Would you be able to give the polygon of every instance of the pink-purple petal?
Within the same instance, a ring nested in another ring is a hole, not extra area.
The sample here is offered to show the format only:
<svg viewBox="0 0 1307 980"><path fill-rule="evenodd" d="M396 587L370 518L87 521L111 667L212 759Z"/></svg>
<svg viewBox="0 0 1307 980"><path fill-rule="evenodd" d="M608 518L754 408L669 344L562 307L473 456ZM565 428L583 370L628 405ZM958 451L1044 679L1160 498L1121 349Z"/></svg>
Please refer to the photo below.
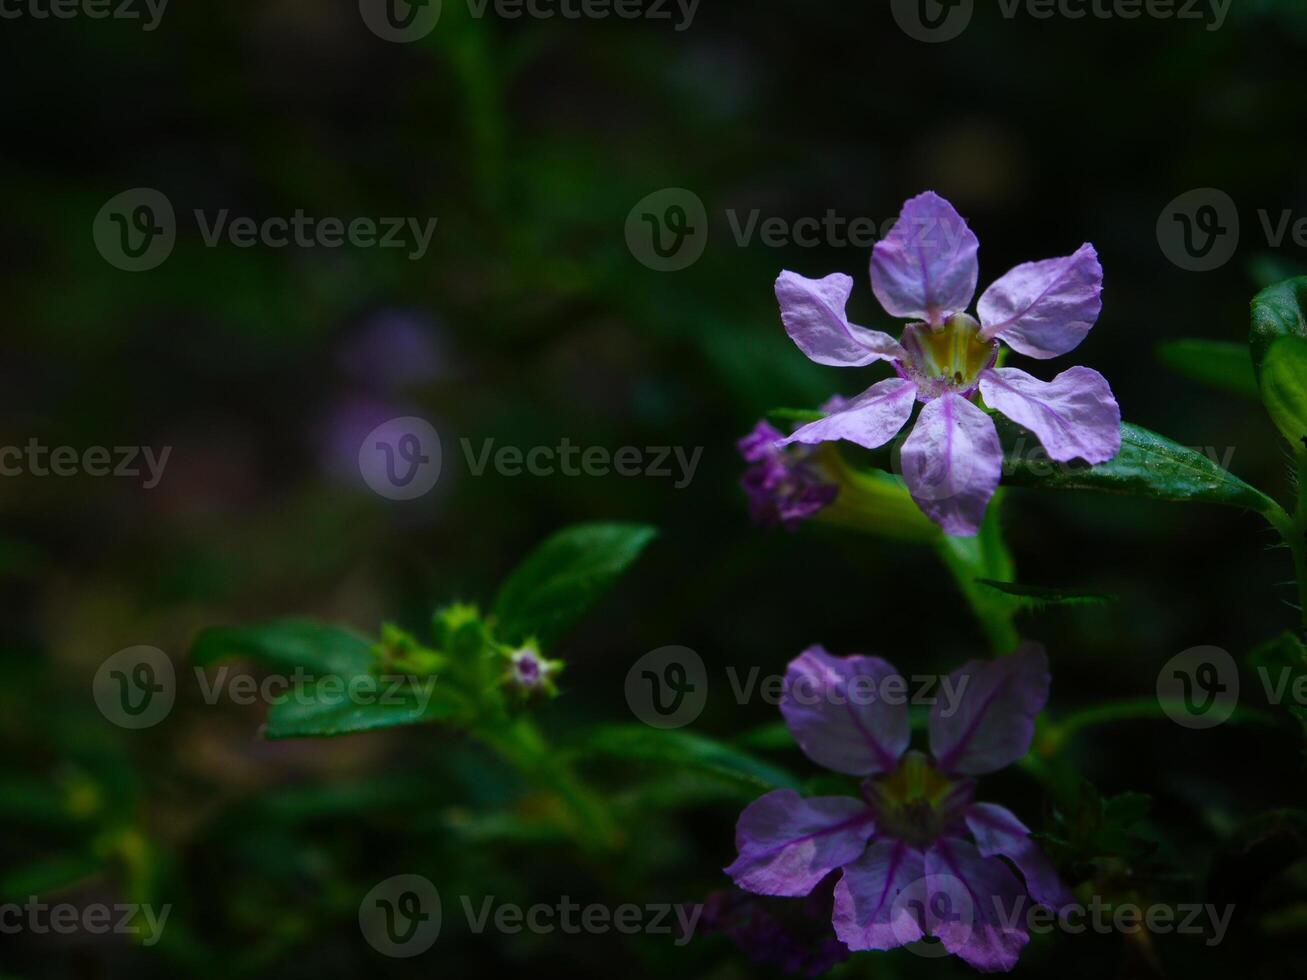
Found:
<svg viewBox="0 0 1307 980"><path fill-rule="evenodd" d="M843 439L869 449L875 449L890 441L909 419L915 401L916 387L912 382L899 378L892 378L877 383L841 408L822 419L804 426L783 441L782 446L796 442L810 445Z"/></svg>
<svg viewBox="0 0 1307 980"><path fill-rule="evenodd" d="M910 721L906 698L887 701L884 695L888 678L899 678L897 670L883 659L864 656L834 657L817 645L806 650L788 665L780 708L788 727L801 749L814 761L831 770L860 777L892 771L910 742Z"/></svg>
<svg viewBox="0 0 1307 980"><path fill-rule="evenodd" d="M1002 450L993 421L986 413L958 394L947 393L925 404L915 425L901 452L902 475L913 498L924 513L950 536L973 536L979 531L989 501L1000 481L1002 470Z"/></svg>
<svg viewBox="0 0 1307 980"><path fill-rule="evenodd" d="M828 366L849 367L865 366L879 360L893 360L905 356L900 344L887 334L850 324L845 310L853 287L853 279L838 272L817 281L785 270L774 284L784 326L792 340L814 362Z"/></svg>
<svg viewBox="0 0 1307 980"><path fill-rule="evenodd" d="M975 293L978 277L978 239L949 202L933 192L926 192L906 202L892 231L874 246L871 267L873 291L886 311L895 317L925 320L934 325L940 324L949 314L965 310Z"/></svg>
<svg viewBox="0 0 1307 980"><path fill-rule="evenodd" d="M806 895L829 873L860 857L874 831L874 821L866 803L851 797L817 797L805 800L793 789L774 790L750 804L742 813L737 824L736 841L739 854L735 862L725 869L739 887L758 894L793 897Z"/></svg>
<svg viewBox="0 0 1307 980"><path fill-rule="evenodd" d="M1032 645L993 661L970 661L949 675L953 690L961 690L961 696L948 703L939 700L932 708L928 720L929 743L938 769L949 774L980 775L1000 770L1020 759L1028 751L1033 735L1035 718L1047 703L1050 681L1047 657L1041 648Z"/></svg>
<svg viewBox="0 0 1307 980"><path fill-rule="evenodd" d="M1029 940L1025 916L1029 903L1021 883L1000 859L983 856L973 845L958 839L939 839L925 855L927 895L925 909L928 932L939 939L949 951L982 972L1009 971L1016 965L1021 951Z"/></svg>
<svg viewBox="0 0 1307 980"><path fill-rule="evenodd" d="M836 935L850 950L887 950L923 939L921 919L926 896L925 858L919 849L899 840L875 841L858 860L845 866L843 875L835 888L832 921Z"/></svg>
<svg viewBox="0 0 1307 980"><path fill-rule="evenodd" d="M1109 384L1099 372L1086 367L1073 367L1046 383L1016 368L991 368L980 375L979 386L987 405L1035 433L1051 459L1063 462L1079 458L1095 464L1115 458L1121 447L1121 412Z"/></svg>
<svg viewBox="0 0 1307 980"><path fill-rule="evenodd" d="M1005 856L1016 866L1025 880L1027 890L1036 902L1059 911L1073 902L1074 898L1058 876L1051 862L1037 843L1031 838L1029 829L1013 814L1005 808L994 804L980 803L969 807L965 815L965 821L975 840L978 850L986 857Z"/></svg>
<svg viewBox="0 0 1307 980"><path fill-rule="evenodd" d="M1078 346L1097 320L1102 308L1103 270L1093 245L1087 243L1070 256L1019 265L991 285L979 300L978 311L985 339L999 338L1019 352L1033 358L1046 359L1066 353Z"/></svg>

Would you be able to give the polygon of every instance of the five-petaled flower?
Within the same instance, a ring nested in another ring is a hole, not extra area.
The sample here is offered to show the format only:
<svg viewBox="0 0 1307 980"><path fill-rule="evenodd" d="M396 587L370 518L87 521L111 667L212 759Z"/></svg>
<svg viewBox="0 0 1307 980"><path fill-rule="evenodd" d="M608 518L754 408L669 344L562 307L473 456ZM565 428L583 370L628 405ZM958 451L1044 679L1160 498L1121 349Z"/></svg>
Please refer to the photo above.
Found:
<svg viewBox="0 0 1307 980"><path fill-rule="evenodd" d="M792 789L775 790L750 804L739 817L736 839L739 856L726 870L740 887L762 895L805 896L827 875L841 868L832 918L836 934L851 950L884 950L933 936L951 953L983 971L1011 970L1029 937L1023 915L1028 897L1059 911L1073 899L1024 825L1003 806L973 802L974 777L1002 769L1023 757L1032 740L1035 718L1047 701L1050 680L1045 653L1033 646L993 662L971 661L949 677L960 698L934 704L928 719L930 755L910 749L909 706L874 694L903 680L886 660L865 656L835 657L814 646L789 664L781 709L791 733L809 758L834 771L862 778L861 797L802 797Z"/></svg>
<svg viewBox="0 0 1307 980"><path fill-rule="evenodd" d="M775 283L786 332L810 359L826 366L859 367L883 360L892 364L898 376L873 385L842 409L802 428L782 442L812 444L843 439L873 450L889 442L906 424L918 399L924 406L901 451L902 475L918 506L948 534L975 535L1002 474L1002 450L992 418L974 403L978 391L988 406L1035 433L1051 459L1064 462L1079 458L1095 464L1111 460L1120 450L1120 410L1107 381L1095 370L1076 366L1045 383L1019 369L996 366L1001 342L1021 354L1044 360L1070 352L1084 339L1101 312L1102 269L1093 245L1086 244L1070 256L1019 265L991 285L977 303L978 320L965 312L978 287L978 241L966 222L946 200L930 191L908 201L889 235L875 245L871 263L872 290L890 316L911 320L898 342L888 334L851 324L845 315L854 280L840 273L815 281L786 270Z"/></svg>

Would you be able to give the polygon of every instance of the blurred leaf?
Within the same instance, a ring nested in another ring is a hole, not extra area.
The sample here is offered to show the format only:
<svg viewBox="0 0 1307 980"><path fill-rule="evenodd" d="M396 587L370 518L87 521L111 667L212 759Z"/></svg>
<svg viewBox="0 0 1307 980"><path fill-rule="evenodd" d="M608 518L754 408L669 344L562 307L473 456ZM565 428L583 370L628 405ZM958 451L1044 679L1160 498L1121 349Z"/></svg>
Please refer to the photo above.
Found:
<svg viewBox="0 0 1307 980"><path fill-rule="evenodd" d="M1193 339L1184 339L1162 343L1156 351L1162 363L1174 372L1205 385L1256 400L1258 396L1257 382L1248 348L1242 343Z"/></svg>
<svg viewBox="0 0 1307 980"><path fill-rule="evenodd" d="M261 624L238 627L211 627L200 632L192 646L190 655L193 662L201 668L229 658L247 656L267 667L285 670L300 668L314 675L333 674L348 677L367 672L375 660L370 641L346 629L305 620L277 620Z"/></svg>
<svg viewBox="0 0 1307 980"><path fill-rule="evenodd" d="M1208 457L1139 426L1122 423L1122 450L1112 461L1094 466L1058 463L1044 458L1033 459L1022 453L1005 460L1005 471L1010 484L1024 487L1061 490L1084 490L1141 497L1172 502L1201 502L1242 508L1265 514L1280 509L1273 500L1228 472ZM997 419L1000 431L1008 433L1025 431L1004 420Z"/></svg>
<svg viewBox="0 0 1307 980"><path fill-rule="evenodd" d="M704 737L682 731L662 730L636 725L603 727L590 732L574 750L580 756L605 756L621 760L670 766L679 771L689 770L720 776L758 790L797 786L797 780L784 770L759 760L737 749Z"/></svg>
<svg viewBox="0 0 1307 980"><path fill-rule="evenodd" d="M362 674L343 683L340 677L319 678L294 690L270 708L264 730L266 738L328 737L458 718L462 716L466 707L463 697L434 678L420 679L408 677L378 678ZM365 682L370 686L361 688L369 693L366 703L350 693L350 682Z"/></svg>
<svg viewBox="0 0 1307 980"><path fill-rule="evenodd" d="M1106 798L1087 780L1080 779L1058 806L1050 833L1033 833L1059 865L1071 868L1074 877L1082 879L1089 876L1101 860L1124 860L1129 867L1156 851L1157 843L1139 834L1138 827L1147 817L1151 808L1151 797L1141 793L1126 793Z"/></svg>
<svg viewBox="0 0 1307 980"><path fill-rule="evenodd" d="M774 408L766 412L767 418L775 422L804 424L820 420L826 417L827 413L814 410L783 408Z"/></svg>
<svg viewBox="0 0 1307 980"><path fill-rule="evenodd" d="M1302 725L1307 736L1307 706L1294 693L1302 678L1307 678L1307 648L1299 636L1291 632L1285 632L1254 649L1249 655L1249 662L1257 672L1267 694L1272 701L1287 708Z"/></svg>
<svg viewBox="0 0 1307 980"><path fill-rule="evenodd" d="M647 525L611 523L577 525L556 533L530 554L515 570L501 588L495 607L500 636L509 642L519 642L533 636L548 646L588 610L615 582L656 535L656 529Z"/></svg>
<svg viewBox="0 0 1307 980"><path fill-rule="evenodd" d="M1015 599L1025 608L1039 609L1049 605L1098 605L1119 601L1119 596L1103 593L1095 593L1063 588L1032 586L981 578L976 580L981 585Z"/></svg>
<svg viewBox="0 0 1307 980"><path fill-rule="evenodd" d="M1307 340L1296 337L1286 337L1275 341L1268 350L1262 365L1261 382L1261 399L1279 430L1297 451L1307 450Z"/></svg>
<svg viewBox="0 0 1307 980"><path fill-rule="evenodd" d="M66 887L101 871L103 866L101 861L91 856L80 854L65 854L32 863L6 871L0 881L0 898L16 899L33 895L39 895Z"/></svg>
<svg viewBox="0 0 1307 980"><path fill-rule="evenodd" d="M1252 301L1250 343L1254 368L1259 376L1271 347L1276 341L1285 337L1307 338L1307 277L1296 277L1266 288L1256 295Z"/></svg>

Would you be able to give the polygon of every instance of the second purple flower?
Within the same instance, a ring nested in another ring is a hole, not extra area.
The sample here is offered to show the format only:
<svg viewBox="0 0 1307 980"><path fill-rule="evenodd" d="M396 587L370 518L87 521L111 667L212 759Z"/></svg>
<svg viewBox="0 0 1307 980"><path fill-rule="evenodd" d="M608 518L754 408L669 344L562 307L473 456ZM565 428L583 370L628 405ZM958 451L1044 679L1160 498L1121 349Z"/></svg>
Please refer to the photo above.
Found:
<svg viewBox="0 0 1307 980"><path fill-rule="evenodd" d="M1046 383L1019 369L996 366L1001 343L1026 356L1045 360L1070 352L1084 339L1101 312L1102 270L1094 247L1087 243L1070 256L1019 265L991 285L977 303L978 320L966 313L979 281L978 239L951 204L931 191L907 201L891 233L874 247L871 268L872 291L890 316L911 320L900 339L850 323L845 312L854 280L840 273L815 281L786 270L777 280L776 291L786 332L810 359L826 366L857 367L888 360L899 376L873 385L843 408L801 428L779 444L846 440L872 450L886 444L906 425L918 400L924 405L901 452L903 477L917 505L949 535L975 535L1001 477L1003 454L992 418L976 404L976 398L1033 432L1054 461L1108 462L1120 451L1120 411L1108 382L1095 370L1075 366Z"/></svg>

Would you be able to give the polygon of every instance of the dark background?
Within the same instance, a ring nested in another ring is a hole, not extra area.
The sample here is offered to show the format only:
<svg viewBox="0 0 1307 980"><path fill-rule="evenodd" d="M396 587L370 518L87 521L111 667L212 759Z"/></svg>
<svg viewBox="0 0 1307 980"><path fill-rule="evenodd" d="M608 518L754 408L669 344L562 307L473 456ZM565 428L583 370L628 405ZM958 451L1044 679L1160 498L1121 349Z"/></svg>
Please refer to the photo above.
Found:
<svg viewBox="0 0 1307 980"><path fill-rule="evenodd" d="M180 665L197 628L296 612L373 631L384 617L421 630L437 602L484 600L529 547L568 522L646 520L663 533L616 592L553 653L568 661L564 696L541 709L545 727L564 734L592 721L631 722L621 682L641 653L672 643L699 651L716 689L694 730L724 738L777 719L773 707L731 699L724 668L779 670L808 643L886 656L906 671L945 670L984 651L983 639L930 550L811 527L792 535L748 526L733 443L766 411L860 391L870 377L811 365L783 335L770 287L779 270L855 275L854 322L892 328L870 296L865 248L737 246L726 215L893 217L904 199L929 187L951 199L980 236L982 287L1015 264L1096 244L1106 273L1103 316L1083 347L1045 369L1088 363L1109 377L1126 418L1194 447L1234 448L1233 471L1279 496L1287 490L1281 451L1260 407L1166 372L1154 347L1177 337L1243 340L1249 299L1260 286L1305 270L1300 247L1269 248L1256 212L1307 214L1306 17L1301 3L1240 0L1219 32L1192 21L1004 18L986 3L959 40L927 46L904 35L883 3L704 0L688 31L663 22L470 19L454 0L429 38L408 46L378 40L350 3L273 0L259 5L175 2L149 34L132 21L0 20L4 210L0 239L2 444L173 446L163 481L12 476L0 480L5 679L0 684L0 895L175 903L167 944L145 951L119 939L0 936L0 975L18 977L496 974L512 969L593 975L745 977L759 973L725 938L708 937L680 950L656 939L472 936L455 923L423 959L384 961L359 939L357 898L382 876L424 872L447 894L498 894L509 900L695 901L725 885L738 799L650 814L635 854L604 875L577 861L566 843L478 835L484 817L512 805L514 779L458 737L428 728L315 743L260 742L258 711L183 702L165 724L140 734L109 726L90 698L90 679L105 656L136 643L164 648ZM1161 664L1189 646L1213 643L1238 655L1292 623L1289 560L1252 516L1211 508L1013 490L1004 517L1021 581L1119 593L1119 603L1026 617L1022 631L1051 651L1054 717L1101 700L1151 696ZM1175 874L1163 895L1210 897L1210 872L1249 819L1300 799L1300 744L1293 732L1231 726L1195 733L1160 719L1094 729L1070 751L1101 791L1152 794L1151 829ZM1118 935L1032 944L1017 974L1214 976L1265 962L1269 977L1303 941L1307 915L1288 898L1270 929L1240 891L1241 929L1217 951L1159 940L1151 960ZM193 208L250 216L438 216L431 252L415 263L402 250L205 247L189 215ZM556 446L563 436L580 445L705 447L691 486L656 479L472 476L458 442ZM437 490L413 504L392 503L367 491L352 460L361 432L403 413L427 416L442 434L446 464ZM1168 201L1200 186L1223 189L1238 203L1244 234L1235 259L1211 273L1182 272L1163 255L1154 228ZM122 273L95 251L91 222L109 197L142 186L170 197L182 224L176 251L155 271ZM634 203L666 186L690 189L707 205L711 233L704 258L683 272L656 273L634 260L622 231ZM855 956L849 976L963 976L965 965L898 954ZM1042 796L1028 776L1011 771L984 791L1037 823ZM389 349L376 330L387 322L417 338L417 353ZM1264 701L1249 670L1245 696Z"/></svg>

